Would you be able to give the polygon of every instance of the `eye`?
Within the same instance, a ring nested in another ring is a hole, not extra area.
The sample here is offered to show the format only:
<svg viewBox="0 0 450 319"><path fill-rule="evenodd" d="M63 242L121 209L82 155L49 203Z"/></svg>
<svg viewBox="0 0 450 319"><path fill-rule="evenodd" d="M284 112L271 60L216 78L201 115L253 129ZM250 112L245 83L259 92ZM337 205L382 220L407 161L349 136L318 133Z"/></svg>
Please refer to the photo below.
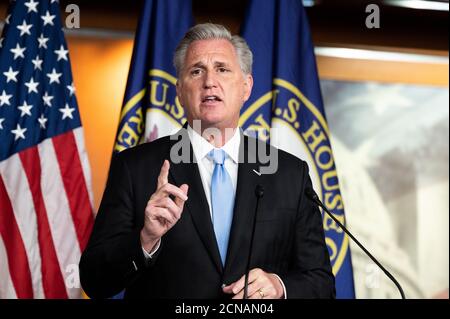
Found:
<svg viewBox="0 0 450 319"><path fill-rule="evenodd" d="M189 73L194 76L201 74L199 73L201 73L201 69L194 69Z"/></svg>
<svg viewBox="0 0 450 319"><path fill-rule="evenodd" d="M229 71L227 68L223 67L219 67L218 70L219 73L224 73Z"/></svg>

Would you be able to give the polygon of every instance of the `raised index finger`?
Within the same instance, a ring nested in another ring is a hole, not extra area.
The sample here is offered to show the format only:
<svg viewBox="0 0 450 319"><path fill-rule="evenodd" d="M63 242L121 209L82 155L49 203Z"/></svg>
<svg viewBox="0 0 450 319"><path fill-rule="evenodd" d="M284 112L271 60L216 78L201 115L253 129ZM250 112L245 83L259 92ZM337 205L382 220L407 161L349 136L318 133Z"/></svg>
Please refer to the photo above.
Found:
<svg viewBox="0 0 450 319"><path fill-rule="evenodd" d="M168 176L170 165L169 161L168 160L164 160L164 162L161 168L160 173L158 177L157 185L157 189L168 183Z"/></svg>

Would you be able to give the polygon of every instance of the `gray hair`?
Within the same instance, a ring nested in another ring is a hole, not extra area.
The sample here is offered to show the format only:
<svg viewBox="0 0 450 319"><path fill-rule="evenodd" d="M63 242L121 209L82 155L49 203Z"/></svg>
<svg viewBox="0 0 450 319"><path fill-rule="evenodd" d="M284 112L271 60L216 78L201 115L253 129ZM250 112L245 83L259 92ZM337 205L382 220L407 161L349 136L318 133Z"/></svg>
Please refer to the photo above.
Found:
<svg viewBox="0 0 450 319"><path fill-rule="evenodd" d="M197 40L224 39L228 40L232 44L236 51L240 67L244 74L251 74L252 70L253 55L248 45L244 39L236 34L232 36L229 30L222 25L210 23L205 23L203 24L198 24L188 30L188 31L178 45L174 54L173 62L177 75L179 75L183 68L188 47L193 42Z"/></svg>

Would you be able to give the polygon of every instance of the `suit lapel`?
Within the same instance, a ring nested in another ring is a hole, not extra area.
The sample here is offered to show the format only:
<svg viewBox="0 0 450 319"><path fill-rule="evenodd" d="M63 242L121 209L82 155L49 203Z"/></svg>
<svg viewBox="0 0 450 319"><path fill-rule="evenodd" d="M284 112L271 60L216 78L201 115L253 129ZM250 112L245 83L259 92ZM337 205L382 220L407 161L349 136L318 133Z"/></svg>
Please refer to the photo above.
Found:
<svg viewBox="0 0 450 319"><path fill-rule="evenodd" d="M229 245L224 273L236 271L238 267L239 260L235 260L237 256L245 257L248 253L249 244L251 235L254 212L256 204L256 197L254 193L256 185L261 184L261 177L252 170L258 171L260 166L257 162L256 150L249 144L249 138L245 136L241 132L241 144L240 149L237 184L233 220L230 234Z"/></svg>
<svg viewBox="0 0 450 319"><path fill-rule="evenodd" d="M215 265L219 273L223 273L223 269L210 215L209 207L206 198L197 164L193 162L194 156L191 143L186 129L182 129L179 133L184 142L189 144L189 151L190 156L188 162L174 163L169 159L171 163L170 174L174 180L176 185L179 186L185 183L189 185L188 195L188 199L185 205L189 211L192 217L194 225L200 237ZM178 143L180 141L174 141L172 144ZM186 145L184 151L187 151L187 144Z"/></svg>

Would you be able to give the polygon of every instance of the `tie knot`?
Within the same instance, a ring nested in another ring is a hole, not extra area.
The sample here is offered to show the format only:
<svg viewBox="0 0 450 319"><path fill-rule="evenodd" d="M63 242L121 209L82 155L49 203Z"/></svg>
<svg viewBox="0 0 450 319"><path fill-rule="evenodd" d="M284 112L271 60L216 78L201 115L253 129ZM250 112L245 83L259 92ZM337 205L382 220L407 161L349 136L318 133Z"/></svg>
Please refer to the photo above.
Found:
<svg viewBox="0 0 450 319"><path fill-rule="evenodd" d="M213 149L208 153L208 157L213 160L215 164L223 165L224 163L225 158L226 154L224 150L220 149Z"/></svg>

